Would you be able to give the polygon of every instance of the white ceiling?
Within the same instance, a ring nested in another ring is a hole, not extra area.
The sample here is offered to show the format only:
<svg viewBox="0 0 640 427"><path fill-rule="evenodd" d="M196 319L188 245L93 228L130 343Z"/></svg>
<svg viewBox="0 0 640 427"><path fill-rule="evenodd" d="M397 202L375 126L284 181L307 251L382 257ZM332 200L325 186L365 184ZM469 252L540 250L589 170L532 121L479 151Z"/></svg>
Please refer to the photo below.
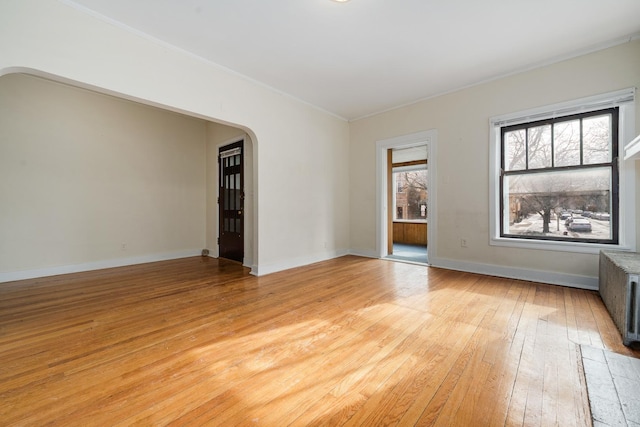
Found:
<svg viewBox="0 0 640 427"><path fill-rule="evenodd" d="M352 0L344 4L328 0L64 0L69 4L94 13L192 53L343 118L351 120L499 77L637 38L640 33L640 0Z"/></svg>

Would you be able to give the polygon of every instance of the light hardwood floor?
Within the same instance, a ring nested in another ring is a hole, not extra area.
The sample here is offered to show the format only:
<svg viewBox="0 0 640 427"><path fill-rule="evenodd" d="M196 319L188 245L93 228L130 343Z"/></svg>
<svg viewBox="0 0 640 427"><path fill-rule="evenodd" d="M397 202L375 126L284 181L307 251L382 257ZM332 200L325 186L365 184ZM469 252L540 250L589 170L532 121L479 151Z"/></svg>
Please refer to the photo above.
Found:
<svg viewBox="0 0 640 427"><path fill-rule="evenodd" d="M258 278L236 264L209 258L194 258L10 283L0 284L0 425L264 425L268 426L345 425L353 426L402 425L499 425L582 426L591 424L579 343L640 357L622 345L619 335L596 292L349 256Z"/></svg>

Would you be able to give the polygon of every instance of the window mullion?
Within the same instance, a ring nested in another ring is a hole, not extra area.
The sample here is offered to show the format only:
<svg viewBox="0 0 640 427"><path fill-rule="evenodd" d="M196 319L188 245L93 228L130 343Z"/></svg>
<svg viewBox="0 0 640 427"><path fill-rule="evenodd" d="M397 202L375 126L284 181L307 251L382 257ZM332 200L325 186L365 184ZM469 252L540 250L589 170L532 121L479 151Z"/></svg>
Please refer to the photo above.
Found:
<svg viewBox="0 0 640 427"><path fill-rule="evenodd" d="M584 165L584 153L583 134L583 118L580 118L579 122L580 132L580 165Z"/></svg>
<svg viewBox="0 0 640 427"><path fill-rule="evenodd" d="M555 123L551 123L550 125L551 131L551 168L554 168L555 166Z"/></svg>
<svg viewBox="0 0 640 427"><path fill-rule="evenodd" d="M529 169L529 127L525 128L525 170Z"/></svg>

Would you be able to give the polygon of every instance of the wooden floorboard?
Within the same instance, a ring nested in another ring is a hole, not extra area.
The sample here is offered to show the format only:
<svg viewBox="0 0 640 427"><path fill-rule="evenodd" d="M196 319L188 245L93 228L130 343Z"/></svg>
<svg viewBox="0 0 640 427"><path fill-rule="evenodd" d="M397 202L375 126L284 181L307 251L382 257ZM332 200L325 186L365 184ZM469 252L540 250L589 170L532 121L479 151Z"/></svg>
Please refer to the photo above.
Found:
<svg viewBox="0 0 640 427"><path fill-rule="evenodd" d="M258 278L239 265L221 260L199 257L0 284L0 425L221 425L313 426L336 425L481 425L589 426L591 422L579 346L583 344L640 358L640 352L623 347L620 336L596 292L465 273L400 263L349 256Z"/></svg>

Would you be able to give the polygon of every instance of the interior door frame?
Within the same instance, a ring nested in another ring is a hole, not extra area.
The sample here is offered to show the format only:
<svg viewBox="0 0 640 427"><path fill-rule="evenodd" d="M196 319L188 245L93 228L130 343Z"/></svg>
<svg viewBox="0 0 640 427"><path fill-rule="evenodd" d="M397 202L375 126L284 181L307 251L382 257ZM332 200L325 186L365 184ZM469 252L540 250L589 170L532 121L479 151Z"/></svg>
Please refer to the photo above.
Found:
<svg viewBox="0 0 640 427"><path fill-rule="evenodd" d="M244 229L245 235L244 248L244 260L243 265L251 269L250 274L258 276L260 273L258 263L258 249L257 245L259 241L257 220L258 216L258 182L257 178L258 161L256 149L256 136L249 132L245 132L207 144L207 247L210 251L210 257L219 258L217 240L219 236L219 208L217 202L219 187L219 166L217 160L219 148L241 140L244 141L244 176L245 193L244 208L245 216Z"/></svg>
<svg viewBox="0 0 640 427"><path fill-rule="evenodd" d="M217 147L218 170L218 193L217 197L218 203L218 219L217 223L218 235L217 239L218 249L218 256L230 259L223 256L222 250L223 238L223 231L224 211L223 206L224 198L221 192L223 185L222 179L223 177L223 170L221 154L224 152L236 149L240 149L240 196L240 206L234 206L236 210L240 210L240 237L241 259L236 261L244 263L246 245L245 244L246 233L245 220L246 216L245 205L245 143L244 139L240 139L233 142L221 145Z"/></svg>
<svg viewBox="0 0 640 427"><path fill-rule="evenodd" d="M437 206L437 184L436 180L437 174L437 130L433 129L416 133L378 141L376 143L376 254L380 259L389 255L388 247L389 225L390 220L388 194L388 150L396 148L408 148L425 145L427 146L429 167L427 172L429 187L427 206L428 238L427 255L429 262L437 256L437 216L435 210Z"/></svg>

